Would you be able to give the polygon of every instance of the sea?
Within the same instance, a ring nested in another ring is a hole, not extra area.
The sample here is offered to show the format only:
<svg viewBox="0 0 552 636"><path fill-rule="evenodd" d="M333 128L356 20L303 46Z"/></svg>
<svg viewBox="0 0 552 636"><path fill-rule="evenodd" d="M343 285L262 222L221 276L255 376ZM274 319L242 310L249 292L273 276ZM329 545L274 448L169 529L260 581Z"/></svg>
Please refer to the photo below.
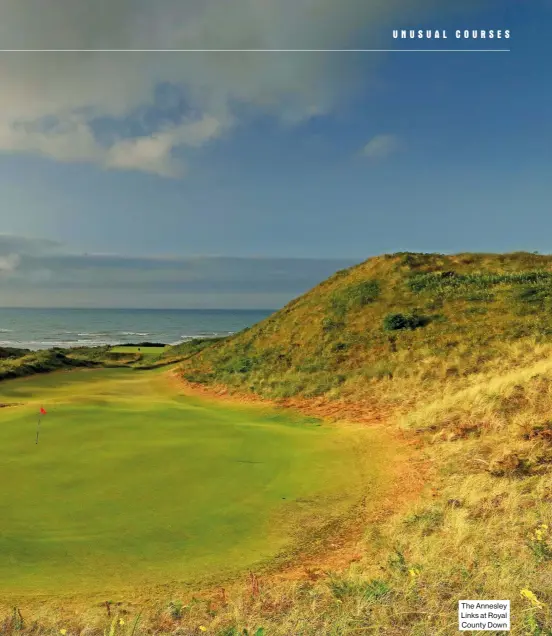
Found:
<svg viewBox="0 0 552 636"><path fill-rule="evenodd" d="M273 312L269 310L234 310L224 309L216 310L182 309L96 309L80 308L70 309L16 308L0 308L0 346L25 348L34 350L58 347L93 346L143 342L158 342L168 344L175 344L196 338L228 336L261 321Z"/></svg>

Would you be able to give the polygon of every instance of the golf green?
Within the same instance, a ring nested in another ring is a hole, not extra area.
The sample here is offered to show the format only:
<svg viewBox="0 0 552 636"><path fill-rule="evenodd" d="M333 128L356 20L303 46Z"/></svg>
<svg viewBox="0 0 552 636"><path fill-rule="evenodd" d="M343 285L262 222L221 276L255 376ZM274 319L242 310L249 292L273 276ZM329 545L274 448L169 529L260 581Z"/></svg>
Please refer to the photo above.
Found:
<svg viewBox="0 0 552 636"><path fill-rule="evenodd" d="M133 354L140 353L143 355L150 356L159 355L165 351L165 347L141 346L116 346L109 349L113 353L122 353Z"/></svg>
<svg viewBox="0 0 552 636"><path fill-rule="evenodd" d="M188 583L223 578L260 565L289 550L326 521L344 514L368 491L378 486L386 457L385 445L374 432L334 426L275 410L232 406L184 395L178 383L164 371L138 371L127 369L105 369L53 373L0 383L0 449L0 596L91 593L175 582ZM35 440L40 405L48 412L41 420L38 444Z"/></svg>

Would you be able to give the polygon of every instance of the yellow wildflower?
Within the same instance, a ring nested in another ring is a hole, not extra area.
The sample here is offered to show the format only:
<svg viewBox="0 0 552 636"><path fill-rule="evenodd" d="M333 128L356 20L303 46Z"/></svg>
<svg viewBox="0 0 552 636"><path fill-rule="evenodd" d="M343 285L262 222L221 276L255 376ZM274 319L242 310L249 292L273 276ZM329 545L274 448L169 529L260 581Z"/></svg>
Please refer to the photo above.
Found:
<svg viewBox="0 0 552 636"><path fill-rule="evenodd" d="M415 578L418 576L419 576L419 569L415 568L411 568L408 570L410 577Z"/></svg>
<svg viewBox="0 0 552 636"><path fill-rule="evenodd" d="M522 596L530 601L532 605L539 607L542 607L543 604L539 601L535 594L530 590L526 588L525 588L520 591L521 596Z"/></svg>
<svg viewBox="0 0 552 636"><path fill-rule="evenodd" d="M63 628L61 629L60 630L60 634L63 636L65 636L67 633L67 629Z"/></svg>
<svg viewBox="0 0 552 636"><path fill-rule="evenodd" d="M206 633L207 629L205 626L201 625L200 627L199 625L199 630Z"/></svg>
<svg viewBox="0 0 552 636"><path fill-rule="evenodd" d="M121 625L121 626L125 624L125 623L124 619L120 618L119 621L119 625Z"/></svg>

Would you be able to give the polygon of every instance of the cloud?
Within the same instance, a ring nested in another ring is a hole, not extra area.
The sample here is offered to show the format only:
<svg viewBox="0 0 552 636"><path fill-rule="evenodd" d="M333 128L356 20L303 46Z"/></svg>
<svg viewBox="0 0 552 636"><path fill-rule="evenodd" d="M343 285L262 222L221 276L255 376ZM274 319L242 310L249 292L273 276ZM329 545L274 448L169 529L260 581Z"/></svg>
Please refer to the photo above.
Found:
<svg viewBox="0 0 552 636"><path fill-rule="evenodd" d="M38 251L44 253L48 253L52 251L56 251L62 248L61 243L48 239L30 237L26 237L10 234L0 233L0 256L13 252L17 253L32 254Z"/></svg>
<svg viewBox="0 0 552 636"><path fill-rule="evenodd" d="M381 134L373 137L362 149L361 154L365 157L376 159L385 158L396 153L404 147L404 144L398 136L391 134Z"/></svg>
<svg viewBox="0 0 552 636"><path fill-rule="evenodd" d="M10 272L14 271L20 263L20 258L18 254L9 254L5 256L0 256L0 273Z"/></svg>
<svg viewBox="0 0 552 636"><path fill-rule="evenodd" d="M30 152L65 162L93 162L108 168L144 171L167 177L178 177L184 173L184 165L172 156L173 150L179 147L198 148L219 136L224 128L223 122L212 116L204 116L198 119L191 119L172 126L166 126L152 134L119 140L106 147L95 137L90 125L83 115L72 114L45 129L40 123L19 122L6 126L0 126L0 150L15 152Z"/></svg>
<svg viewBox="0 0 552 636"><path fill-rule="evenodd" d="M199 147L220 135L223 128L223 123L214 117L206 116L201 119L184 123L170 128L151 136L123 140L111 146L106 154L104 162L107 167L139 170L153 173L167 177L177 177L182 175L184 171L184 165L172 156L173 149L184 146L189 147Z"/></svg>
<svg viewBox="0 0 552 636"><path fill-rule="evenodd" d="M0 234L0 273L4 276L12 274L18 269L24 257L38 252L47 255L58 249L59 244L55 241L24 237L5 234Z"/></svg>
<svg viewBox="0 0 552 636"><path fill-rule="evenodd" d="M358 85L360 56L306 53L12 53L0 55L0 81L3 89L0 105L0 151L38 154L60 161L88 161L110 169L140 170L168 177L180 176L185 169L181 161L193 156L194 150L214 141L241 122L246 113L267 112L284 123L295 124L316 115L331 113L342 101L350 98ZM0 37L3 48L153 49L160 48L307 48L338 48L387 42L394 17L400 16L401 22L438 4L437 0L420 0L413 10L408 0L279 0L234 0L229 12L227 0L159 0L149 3L138 0L97 0L93 3L71 0L51 0L44 12L42 0L4 0L0 5ZM162 83L172 86L184 105L180 118L167 125L162 116L168 106L155 92ZM121 132L129 122L139 122L141 112L157 112L159 119L129 136ZM95 123L107 119L122 125L107 145L96 133ZM379 57L362 58L362 77L377 66Z"/></svg>
<svg viewBox="0 0 552 636"><path fill-rule="evenodd" d="M20 237L0 235L0 297L2 305L47 306L185 306L238 307L242 306L274 308L303 293L339 269L352 265L353 261L342 259L246 258L213 256L193 257L137 257L103 254L78 254L66 246Z"/></svg>

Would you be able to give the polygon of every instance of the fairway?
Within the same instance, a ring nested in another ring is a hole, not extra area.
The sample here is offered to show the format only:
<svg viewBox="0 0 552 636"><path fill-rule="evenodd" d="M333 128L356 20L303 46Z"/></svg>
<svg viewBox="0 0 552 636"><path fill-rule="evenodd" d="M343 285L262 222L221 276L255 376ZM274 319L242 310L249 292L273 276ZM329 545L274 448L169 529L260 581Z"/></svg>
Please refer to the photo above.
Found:
<svg viewBox="0 0 552 636"><path fill-rule="evenodd" d="M116 346L109 349L113 353L124 353L133 354L140 353L143 355L150 356L159 355L164 352L166 347L142 346L144 347L132 346Z"/></svg>
<svg viewBox="0 0 552 636"><path fill-rule="evenodd" d="M92 593L176 582L193 583L224 578L261 564L294 547L307 528L315 530L328 518L343 515L365 494L378 486L387 451L375 432L340 428L273 410L229 406L184 395L177 381L163 372L104 369L54 373L0 383L0 402L11 405L0 409L0 597ZM38 413L41 404L48 411L41 421L39 443L34 444Z"/></svg>

